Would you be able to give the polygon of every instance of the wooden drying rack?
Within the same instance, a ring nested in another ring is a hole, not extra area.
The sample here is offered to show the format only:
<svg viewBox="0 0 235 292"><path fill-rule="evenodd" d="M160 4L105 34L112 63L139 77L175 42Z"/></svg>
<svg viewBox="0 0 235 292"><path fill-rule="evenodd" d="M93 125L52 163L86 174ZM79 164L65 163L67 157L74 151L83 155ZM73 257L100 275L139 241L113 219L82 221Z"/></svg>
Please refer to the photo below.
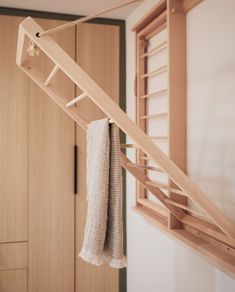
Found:
<svg viewBox="0 0 235 292"><path fill-rule="evenodd" d="M44 31L32 18L28 17L20 24L19 29L16 63L39 87L81 127L86 131L87 123L79 110L79 105L76 109L72 105L84 98L89 98L124 132L133 140L136 147L144 153L146 158L151 158L159 167L163 172L167 174L175 186L174 191L177 190L180 195L186 196L194 201L209 217L213 222L213 224L192 216L187 213L188 207L172 200L168 197L164 191L167 186L157 184L150 180L139 164L133 163L121 152L121 160L122 166L132 174L140 183L145 188L157 198L181 224L181 228L176 228L169 226L165 220L165 210L162 211L156 206L142 198L143 204L138 203L135 209L149 221L171 235L185 243L194 250L204 255L226 272L235 277L235 225L223 213L191 180L169 157L162 152L152 139L147 136L119 107L69 55L48 35L37 36ZM80 96L68 103L66 98L55 88L51 85L51 81L55 76L58 70L62 71L68 78L80 88L83 93ZM30 58L26 51L30 39L54 64L54 68L47 78L36 68L31 66L30 62ZM173 187L169 186L171 192Z"/></svg>

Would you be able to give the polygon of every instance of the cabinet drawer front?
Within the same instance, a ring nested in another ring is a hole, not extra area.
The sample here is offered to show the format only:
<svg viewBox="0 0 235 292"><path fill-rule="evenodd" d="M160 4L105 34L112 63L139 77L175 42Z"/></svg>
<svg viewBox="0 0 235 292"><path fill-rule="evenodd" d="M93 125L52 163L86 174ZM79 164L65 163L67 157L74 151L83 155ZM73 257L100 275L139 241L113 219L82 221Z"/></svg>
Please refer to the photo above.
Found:
<svg viewBox="0 0 235 292"><path fill-rule="evenodd" d="M27 270L25 269L21 269L23 270L16 270L4 271L0 271L0 291L5 292L27 292Z"/></svg>
<svg viewBox="0 0 235 292"><path fill-rule="evenodd" d="M0 246L0 271L6 270L21 269L27 268L27 243L25 242L21 242L19 243L1 243Z"/></svg>

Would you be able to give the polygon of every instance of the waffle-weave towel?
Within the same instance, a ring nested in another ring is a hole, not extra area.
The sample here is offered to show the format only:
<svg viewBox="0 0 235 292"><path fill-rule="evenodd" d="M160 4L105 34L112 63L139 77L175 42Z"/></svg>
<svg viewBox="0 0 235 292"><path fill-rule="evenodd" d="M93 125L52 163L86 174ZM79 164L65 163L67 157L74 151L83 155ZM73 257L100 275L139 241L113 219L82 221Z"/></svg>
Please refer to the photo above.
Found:
<svg viewBox="0 0 235 292"><path fill-rule="evenodd" d="M89 123L87 135L87 192L88 206L87 217L84 240L82 249L80 253L81 258L88 262L96 265L100 265L106 260L111 267L118 268L126 267L126 259L123 253L123 218L122 214L123 206L122 179L122 171L120 161L120 146L119 131L118 127L114 124L109 125L108 119L103 119Z"/></svg>

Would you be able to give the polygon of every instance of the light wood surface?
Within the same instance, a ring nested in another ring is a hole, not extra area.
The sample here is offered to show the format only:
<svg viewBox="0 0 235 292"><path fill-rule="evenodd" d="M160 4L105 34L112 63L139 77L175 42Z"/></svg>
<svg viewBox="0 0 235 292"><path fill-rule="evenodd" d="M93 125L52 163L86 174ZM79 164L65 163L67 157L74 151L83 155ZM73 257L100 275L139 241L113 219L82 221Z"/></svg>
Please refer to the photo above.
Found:
<svg viewBox="0 0 235 292"><path fill-rule="evenodd" d="M178 207L182 209L192 213L193 215L195 215L193 214L198 215L202 217L206 217L206 215L200 211L197 210L189 207L183 204L177 203L177 202L170 199L167 199L166 202L173 205Z"/></svg>
<svg viewBox="0 0 235 292"><path fill-rule="evenodd" d="M77 27L77 61L80 65L110 96L119 105L119 29L117 26L94 24L82 24ZM76 286L76 292L119 292L119 271L111 268L106 264L96 267L81 260L78 255L81 249L84 236L84 231L87 207L86 186L86 133L79 127L77 127L76 134L76 142L78 146L78 193L76 197ZM85 99L79 102L78 109L84 114L87 122L104 117L104 114L95 106L93 102L88 99ZM77 95L82 92L77 88Z"/></svg>
<svg viewBox="0 0 235 292"><path fill-rule="evenodd" d="M50 100L47 97L34 82L30 82L29 95L30 99L29 138L29 292L74 292L74 286L74 217L75 200L73 192L73 164L74 128L74 122L55 104ZM75 53L75 28L57 34L56 39L74 59ZM57 72L50 84L55 85L69 98L74 97L74 86L61 72ZM41 53L39 57L31 58L29 64L38 66L47 77L55 66ZM61 21L51 20L38 20L45 28L61 24Z"/></svg>
<svg viewBox="0 0 235 292"><path fill-rule="evenodd" d="M86 97L87 97L86 93L83 93L79 95L79 96L72 100L68 103L67 102L66 107L69 107L75 104L80 101Z"/></svg>
<svg viewBox="0 0 235 292"><path fill-rule="evenodd" d="M168 87L169 89L168 96L169 116L168 114L169 134L169 156L181 170L185 173L187 172L187 141L186 137L187 133L187 119L186 82L187 82L186 77L186 15L182 12L172 13L172 9L177 11L182 9L182 0L167 0L168 12L167 10L168 30L168 57L169 61L168 70ZM171 192L170 198L176 202L187 205L187 198ZM169 219L169 228L178 228L182 225L174 216L170 214ZM176 187L175 182L171 181L169 183L172 188Z"/></svg>
<svg viewBox="0 0 235 292"><path fill-rule="evenodd" d="M0 271L0 291L3 292L28 292L27 289L27 270L25 269L20 269L18 270L4 271Z"/></svg>
<svg viewBox="0 0 235 292"><path fill-rule="evenodd" d="M167 66L163 66L161 67L156 69L150 72L146 73L142 75L140 75L141 78L145 78L149 77L148 78L162 73L166 71L167 70Z"/></svg>
<svg viewBox="0 0 235 292"><path fill-rule="evenodd" d="M163 112L163 113L154 114L150 115L140 116L141 119L148 119L159 118L163 118L168 116L168 113L167 112Z"/></svg>
<svg viewBox="0 0 235 292"><path fill-rule="evenodd" d="M45 84L44 82L45 86L48 86L51 82L53 78L54 78L56 74L59 70L59 69L56 64L55 66L52 70L45 82Z"/></svg>
<svg viewBox="0 0 235 292"><path fill-rule="evenodd" d="M141 54L141 58L149 57L167 48L167 41L165 41L157 45L151 49L147 51L147 52L142 55Z"/></svg>
<svg viewBox="0 0 235 292"><path fill-rule="evenodd" d="M174 188L162 183L150 180L147 180L146 183L148 185L155 186L161 188L165 190L167 190L173 193L179 194L183 196L187 195L186 194L186 193L178 189Z"/></svg>
<svg viewBox="0 0 235 292"><path fill-rule="evenodd" d="M151 185L148 180L148 178L144 172L137 168L132 167L131 165L131 161L122 153L121 154L121 160L122 166L132 174L138 181L142 186L143 187L153 194L162 204L166 207L179 219L183 218L185 214L185 212L181 210L181 209L171 205L166 202L166 199L168 199L167 195L163 192L161 190L157 185ZM145 199L147 198L143 198L139 197L140 198L137 198L139 204L141 202L140 199Z"/></svg>
<svg viewBox="0 0 235 292"><path fill-rule="evenodd" d="M233 240L228 237L223 233L221 232L219 228L218 228L214 225L208 222L206 222L199 218L188 215L184 217L182 221L184 224L192 227L199 231L200 231L218 240L219 241L226 243L229 246L235 248L235 240Z"/></svg>
<svg viewBox="0 0 235 292"><path fill-rule="evenodd" d="M148 114L148 98L160 96L162 95L162 90L157 90L156 92L148 93L149 79L151 77L162 73L168 68L165 66L156 68L155 70L149 71L149 67L150 63L148 58L155 53L160 49L164 47L165 43L152 47L152 49L149 49L150 42L149 37L154 32L157 26L157 29L165 23L166 19L166 11L161 11L165 4L162 7L162 3L157 3L161 6L158 6L159 16L157 12L154 18L149 23L136 33L136 45L137 49L136 52L137 55L136 60L136 75L137 79L138 93L136 101L136 106L138 110L136 112L136 116L137 124L141 125L141 121L144 122L145 127L140 128L145 132L149 131L149 127L148 119L155 118L161 118L161 115L152 114L154 115ZM147 198L148 196L146 191L148 190L146 182L148 179L144 182L144 192L139 184L137 179L137 186L139 186L137 189L137 205L141 204L149 208L158 212L157 205L153 205L151 202L147 203ZM142 165L141 162L144 152L138 149L137 165ZM147 171L154 169L146 165L145 165L143 169L148 170L144 172L147 176ZM144 47L144 51L140 51L139 47L141 43ZM140 72L139 68L143 69ZM148 161L144 161L145 164ZM154 206L154 209L150 208ZM145 18L148 19L148 16Z"/></svg>
<svg viewBox="0 0 235 292"><path fill-rule="evenodd" d="M145 199L138 199L138 202L142 205L154 211L163 216L167 219L168 217L168 210L162 206L153 202L149 201L151 200Z"/></svg>
<svg viewBox="0 0 235 292"><path fill-rule="evenodd" d="M167 13L168 12L164 11L151 22L150 22L148 26L144 27L138 34L140 37L143 36L147 39L150 39L155 33L156 35L156 31L158 31L159 27L163 27L166 23L167 19Z"/></svg>
<svg viewBox="0 0 235 292"><path fill-rule="evenodd" d="M27 243L25 242L19 242L15 243L1 243L0 246L0 272L1 270L5 270L20 269L27 268Z"/></svg>
<svg viewBox="0 0 235 292"><path fill-rule="evenodd" d="M152 92L141 96L138 98L147 98L156 97L164 95L168 93L168 90L166 89L162 90L161 90L154 92Z"/></svg>
<svg viewBox="0 0 235 292"><path fill-rule="evenodd" d="M162 171L159 167L157 167L147 165L137 164L130 163L128 166L137 168L146 169L159 172L163 172Z"/></svg>
<svg viewBox="0 0 235 292"><path fill-rule="evenodd" d="M189 225L183 224L183 229L204 240L216 246L216 247L224 252L228 255L230 255L235 256L235 248L230 246L230 245L225 243L226 241L217 240L216 238L212 236L207 233L202 232L193 227L192 227Z"/></svg>
<svg viewBox="0 0 235 292"><path fill-rule="evenodd" d="M161 141L167 141L169 137L167 136L161 135L163 136L149 136L151 139Z"/></svg>
<svg viewBox="0 0 235 292"><path fill-rule="evenodd" d="M139 56L142 56L146 51L148 46L148 42L147 41L146 43L144 38L140 38L137 34L136 37L136 90L137 88L136 93L137 94L136 99L136 122L137 126L145 132L146 130L146 121L140 118L142 116L146 113L146 107L147 105L146 100L138 98L146 94L147 85L147 81L148 80L139 78L139 76L143 75L145 72L147 64L147 62L145 58L144 59ZM146 196L146 190L137 180L136 183L136 190L137 198L136 202L138 205L138 199L141 198L145 198ZM141 162L140 158L144 153L142 149L138 149L136 152L136 162L139 163Z"/></svg>
<svg viewBox="0 0 235 292"><path fill-rule="evenodd" d="M164 22L154 30L149 33L146 37L147 40L151 39L155 35L161 32L165 29L167 28L167 22Z"/></svg>
<svg viewBox="0 0 235 292"><path fill-rule="evenodd" d="M16 54L15 50L17 43L18 26L24 18L18 17L4 16L0 15L0 86L1 90L0 99L1 106L0 107L0 217L0 242L10 242L27 240L27 175L28 153L28 80L15 64Z"/></svg>
<svg viewBox="0 0 235 292"><path fill-rule="evenodd" d="M166 10L166 4L167 6L166 0L159 0L156 5L148 12L133 26L132 31L138 32L143 29L146 25L154 20Z"/></svg>

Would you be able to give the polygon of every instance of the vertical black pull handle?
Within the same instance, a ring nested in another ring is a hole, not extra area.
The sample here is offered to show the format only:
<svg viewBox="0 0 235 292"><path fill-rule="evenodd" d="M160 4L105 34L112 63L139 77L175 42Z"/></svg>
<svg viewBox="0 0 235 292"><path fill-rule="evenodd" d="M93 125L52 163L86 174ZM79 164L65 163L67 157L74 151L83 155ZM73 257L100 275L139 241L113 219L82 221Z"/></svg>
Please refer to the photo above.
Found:
<svg viewBox="0 0 235 292"><path fill-rule="evenodd" d="M77 145L74 145L74 194L77 194L77 168L78 164L77 159Z"/></svg>

